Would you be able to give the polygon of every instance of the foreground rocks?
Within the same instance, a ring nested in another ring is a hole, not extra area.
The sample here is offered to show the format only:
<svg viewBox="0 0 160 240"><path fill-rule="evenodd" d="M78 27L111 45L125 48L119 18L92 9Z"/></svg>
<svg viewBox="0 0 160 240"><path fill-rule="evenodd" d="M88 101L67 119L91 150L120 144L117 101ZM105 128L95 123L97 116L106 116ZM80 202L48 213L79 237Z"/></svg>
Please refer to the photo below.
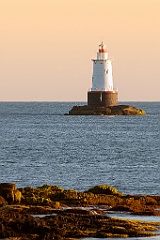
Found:
<svg viewBox="0 0 160 240"><path fill-rule="evenodd" d="M7 189L8 195L6 195L6 191L3 191L3 187L6 189L7 184L0 184L1 193L2 195L0 198L1 202L0 215L0 239L7 238L14 240L17 239L38 239L45 240L69 238L98 237L98 238L119 237L125 237L155 236L157 235L156 231L160 225L160 222L156 223L150 223L139 221L113 218L109 215L110 211L116 211L130 212L131 214L146 215L153 215L160 216L160 196L125 195L109 185L98 185L84 192L79 192L75 190L65 190L58 186L45 185L37 188L27 187L19 189L16 189L16 185L14 185L14 191L19 191L21 196L20 203L17 204L17 198L10 199L11 194ZM13 187L9 189L13 192ZM8 186L13 186L12 184L8 184Z"/></svg>
<svg viewBox="0 0 160 240"><path fill-rule="evenodd" d="M146 114L144 110L136 108L136 107L128 105L109 106L107 107L98 107L90 106L84 105L86 106L75 106L69 111L69 115L144 115Z"/></svg>
<svg viewBox="0 0 160 240"><path fill-rule="evenodd" d="M34 217L29 214L20 213L9 210L0 210L1 227L0 236L1 238L12 237L23 237L23 239L47 239L49 240L57 238L61 239L64 238L72 238L95 237L99 238L116 237L127 237L154 236L157 229L152 223L147 223L136 221L122 220L101 215L94 214L90 211L75 211L75 213L71 211L66 211L60 212L54 215L47 216L43 218L38 217Z"/></svg>

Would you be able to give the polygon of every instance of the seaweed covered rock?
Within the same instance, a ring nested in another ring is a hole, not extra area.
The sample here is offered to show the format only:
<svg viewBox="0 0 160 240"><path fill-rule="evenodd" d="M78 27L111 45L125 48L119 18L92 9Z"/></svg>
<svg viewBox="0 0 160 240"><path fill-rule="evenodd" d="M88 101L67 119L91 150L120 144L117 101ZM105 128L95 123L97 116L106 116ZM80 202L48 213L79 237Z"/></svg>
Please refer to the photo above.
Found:
<svg viewBox="0 0 160 240"><path fill-rule="evenodd" d="M137 108L133 106L128 105L124 105L110 106L106 107L102 106L103 107L91 106L86 105L82 106L75 106L69 111L69 115L144 115L147 113L144 110Z"/></svg>
<svg viewBox="0 0 160 240"><path fill-rule="evenodd" d="M17 239L24 239L28 240L33 239L39 239L43 240L71 238L98 237L96 238L121 237L139 237L154 236L158 234L154 231L158 230L157 226L160 226L160 222L154 223L150 223L133 220L134 221L113 218L108 215L109 211L126 211L132 214L145 215L160 216L160 196L130 195L125 195L113 187L105 184L95 186L84 192L79 192L75 190L65 190L58 186L45 185L36 188L28 187L16 190L16 184L1 184L1 194L6 195L6 199L8 197L9 202L7 203L4 198L0 196L1 203L0 216L0 238L13 237L17 237ZM22 196L21 205L12 204L12 202L15 198L15 191L18 190Z"/></svg>
<svg viewBox="0 0 160 240"><path fill-rule="evenodd" d="M20 237L27 240L34 239L49 240L54 239L77 238L92 237L97 238L118 237L116 238L125 237L138 237L155 236L159 235L154 231L158 230L157 226L160 224L156 223L149 223L140 221L120 219L112 218L104 215L94 214L93 212L86 210L69 209L64 212L57 212L57 214L50 215L43 218L32 216L28 213L25 214L8 210L0 210L0 238L18 237L16 239Z"/></svg>
<svg viewBox="0 0 160 240"><path fill-rule="evenodd" d="M65 190L59 186L45 185L37 188L27 187L20 189L22 196L21 204L27 205L53 207L51 208L60 209L64 206L79 206L100 205L107 205L112 207L121 206L128 206L131 212L141 212L148 211L153 212L153 208L159 208L160 203L159 200L160 198L157 196L125 195L119 191L115 188L106 184L102 185L98 185L91 188L84 192L79 192L75 190ZM159 213L154 213L157 214Z"/></svg>
<svg viewBox="0 0 160 240"><path fill-rule="evenodd" d="M31 205L32 205L51 206L59 209L60 205L57 201L57 199L52 196L55 196L61 194L64 190L64 189L58 186L44 185L43 186L35 188L31 187L20 188L19 190L22 192L22 204Z"/></svg>
<svg viewBox="0 0 160 240"><path fill-rule="evenodd" d="M113 195L117 195L121 196L124 194L119 192L117 192L119 191L115 188L106 184L102 184L104 185L97 185L93 187L86 191L84 192L90 192L94 194L102 194Z"/></svg>

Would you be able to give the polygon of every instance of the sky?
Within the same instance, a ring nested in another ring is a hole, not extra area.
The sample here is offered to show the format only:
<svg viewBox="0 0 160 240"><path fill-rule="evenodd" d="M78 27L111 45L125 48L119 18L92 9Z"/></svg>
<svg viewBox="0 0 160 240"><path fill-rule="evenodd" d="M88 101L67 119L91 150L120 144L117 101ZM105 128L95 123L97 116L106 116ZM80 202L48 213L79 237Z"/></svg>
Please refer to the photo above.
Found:
<svg viewBox="0 0 160 240"><path fill-rule="evenodd" d="M92 86L92 76L93 64L91 60L96 57L98 46L102 41L106 44L110 58L112 59L114 87L119 89L119 101L160 101L160 0L0 0L0 101L87 101L87 92Z"/></svg>

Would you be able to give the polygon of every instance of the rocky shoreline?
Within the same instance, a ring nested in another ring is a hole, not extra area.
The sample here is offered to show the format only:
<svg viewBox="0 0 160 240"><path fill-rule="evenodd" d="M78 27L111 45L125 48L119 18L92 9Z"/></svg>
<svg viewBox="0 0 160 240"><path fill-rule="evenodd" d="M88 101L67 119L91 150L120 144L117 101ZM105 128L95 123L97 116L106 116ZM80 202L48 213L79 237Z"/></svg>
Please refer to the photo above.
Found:
<svg viewBox="0 0 160 240"><path fill-rule="evenodd" d="M84 192L79 192L75 190L66 190L58 186L45 185L37 188L29 187L21 188L17 189L15 184L11 183L0 183L0 239L25 240L29 239L44 240L78 238L90 237L98 238L119 237L117 238L136 237L157 236L160 228L160 222L147 222L135 220L122 219L111 217L110 212L126 212L134 215L149 216L160 216L160 196L138 195L126 195L107 185L98 185Z"/></svg>
<svg viewBox="0 0 160 240"><path fill-rule="evenodd" d="M69 115L144 115L147 113L144 110L136 108L136 107L128 105L121 105L104 107L91 106L85 105L83 106L75 106L69 111Z"/></svg>

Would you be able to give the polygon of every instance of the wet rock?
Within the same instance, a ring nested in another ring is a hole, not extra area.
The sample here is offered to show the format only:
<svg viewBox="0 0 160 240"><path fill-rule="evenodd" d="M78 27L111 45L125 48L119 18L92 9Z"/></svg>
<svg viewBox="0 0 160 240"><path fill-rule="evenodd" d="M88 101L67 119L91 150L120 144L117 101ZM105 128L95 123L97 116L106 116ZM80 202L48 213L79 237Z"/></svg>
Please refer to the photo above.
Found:
<svg viewBox="0 0 160 240"><path fill-rule="evenodd" d="M119 206L112 207L109 209L107 210L110 211L115 211L118 212L116 211L125 212L131 212L131 211L130 207L121 205L117 205Z"/></svg>
<svg viewBox="0 0 160 240"><path fill-rule="evenodd" d="M47 208L43 206L30 206L32 207L28 207L28 208L23 210L23 213L30 214L34 215L35 214L39 214L37 215L43 214L47 214L51 212L52 212L52 208Z"/></svg>
<svg viewBox="0 0 160 240"><path fill-rule="evenodd" d="M70 209L66 209L61 212L61 214L73 214L88 215L92 215L97 214L95 211L91 210L84 209L80 208L68 208Z"/></svg>
<svg viewBox="0 0 160 240"><path fill-rule="evenodd" d="M149 209L144 211L140 211L132 212L132 214L134 214L144 216L160 216L160 211L158 210L153 209Z"/></svg>

